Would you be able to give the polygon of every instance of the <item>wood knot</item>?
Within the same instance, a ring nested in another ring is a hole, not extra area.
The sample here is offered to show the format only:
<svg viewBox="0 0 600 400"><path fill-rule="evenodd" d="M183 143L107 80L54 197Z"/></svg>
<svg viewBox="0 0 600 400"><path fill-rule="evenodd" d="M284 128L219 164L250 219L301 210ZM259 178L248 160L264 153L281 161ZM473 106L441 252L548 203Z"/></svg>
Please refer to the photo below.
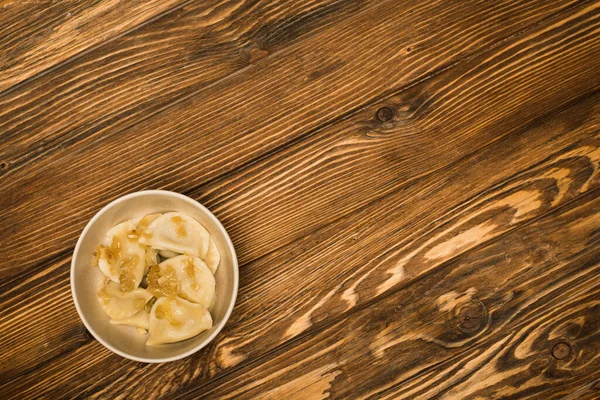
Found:
<svg viewBox="0 0 600 400"><path fill-rule="evenodd" d="M554 345L551 352L553 357L558 360L563 360L569 357L571 353L571 347L568 343L564 342L559 342Z"/></svg>
<svg viewBox="0 0 600 400"><path fill-rule="evenodd" d="M600 392L600 381L596 381L592 386L592 389L597 390L599 390Z"/></svg>
<svg viewBox="0 0 600 400"><path fill-rule="evenodd" d="M483 303L477 300L473 300L466 303L459 308L457 313L458 327L462 332L472 334L481 330L485 326L488 317L487 310Z"/></svg>
<svg viewBox="0 0 600 400"><path fill-rule="evenodd" d="M382 122L386 122L390 121L393 117L394 114L392 110L388 107L382 107L376 112L376 116L379 121Z"/></svg>
<svg viewBox="0 0 600 400"><path fill-rule="evenodd" d="M4 162L0 162L0 170L3 170L7 168L8 167L8 163Z"/></svg>

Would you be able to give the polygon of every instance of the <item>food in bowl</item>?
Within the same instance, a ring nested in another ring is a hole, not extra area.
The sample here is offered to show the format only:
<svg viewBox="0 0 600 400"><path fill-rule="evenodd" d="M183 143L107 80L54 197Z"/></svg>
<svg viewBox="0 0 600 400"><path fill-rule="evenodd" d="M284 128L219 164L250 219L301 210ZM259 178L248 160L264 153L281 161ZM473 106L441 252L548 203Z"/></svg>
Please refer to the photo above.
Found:
<svg viewBox="0 0 600 400"><path fill-rule="evenodd" d="M220 253L206 228L196 220L180 212L147 214L137 221L129 220L115 226L107 232L104 242L99 244L94 254L94 263L104 275L104 284L97 294L100 305L112 324L131 326L141 334L148 334L146 345L152 346L182 341L191 338L212 327L213 321L209 309L214 297L216 282L214 276L220 262Z"/></svg>

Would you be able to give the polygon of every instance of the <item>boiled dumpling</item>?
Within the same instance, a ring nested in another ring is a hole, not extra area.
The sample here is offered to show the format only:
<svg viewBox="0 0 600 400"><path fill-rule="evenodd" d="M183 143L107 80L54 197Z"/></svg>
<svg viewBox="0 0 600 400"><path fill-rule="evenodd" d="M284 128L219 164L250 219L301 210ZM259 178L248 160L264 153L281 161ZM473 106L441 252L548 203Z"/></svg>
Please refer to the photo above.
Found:
<svg viewBox="0 0 600 400"><path fill-rule="evenodd" d="M204 260L208 268L211 272L214 275L219 265L220 261L220 254L216 245L212 239L210 239L209 249L206 256Z"/></svg>
<svg viewBox="0 0 600 400"><path fill-rule="evenodd" d="M201 332L212 327L212 318L207 308L200 304L192 303L178 297L162 297L157 300L151 311L149 319L149 337L147 341L147 345L156 345L176 342L196 336Z"/></svg>
<svg viewBox="0 0 600 400"><path fill-rule="evenodd" d="M129 291L120 291L120 285L110 280L107 285L102 288L98 293L98 297L101 305L104 311L111 319L120 320L132 317L137 313L144 309L145 304L153 297L151 293L145 289L139 288Z"/></svg>
<svg viewBox="0 0 600 400"><path fill-rule="evenodd" d="M153 214L148 214L139 219L136 224L138 232L139 232L141 236L149 236L146 231L149 225L155 220L163 214L159 213L155 213Z"/></svg>
<svg viewBox="0 0 600 400"><path fill-rule="evenodd" d="M201 259L205 258L209 247L209 233L199 222L192 218L183 214L175 212L171 212L162 215L154 220L145 230L144 234L140 236L140 243L147 245L159 250L166 250L178 253L200 257Z"/></svg>
<svg viewBox="0 0 600 400"><path fill-rule="evenodd" d="M111 319L110 322L116 325L125 325L145 329L147 330L149 326L149 317L147 311L141 310L132 316L128 318L120 319Z"/></svg>
<svg viewBox="0 0 600 400"><path fill-rule="evenodd" d="M209 240L209 247L206 256L203 260L213 275L214 275L217 269L220 262L220 254L216 245L212 239ZM179 256L180 254L172 251L166 250L160 250L158 253L162 258L167 259Z"/></svg>
<svg viewBox="0 0 600 400"><path fill-rule="evenodd" d="M180 255L164 261L157 266L151 267L148 274L148 290L153 293L155 297L166 297L179 296L189 301L201 304L208 308L211 304L214 295L215 287L215 280L212 274L204 262L197 257Z"/></svg>
<svg viewBox="0 0 600 400"><path fill-rule="evenodd" d="M96 257L96 263L104 275L113 281L120 284L121 289L125 291L129 291L138 287L143 277L145 271L146 247L141 245L138 241L138 236L135 224L129 220L113 227L107 234L107 245L100 245L95 253Z"/></svg>

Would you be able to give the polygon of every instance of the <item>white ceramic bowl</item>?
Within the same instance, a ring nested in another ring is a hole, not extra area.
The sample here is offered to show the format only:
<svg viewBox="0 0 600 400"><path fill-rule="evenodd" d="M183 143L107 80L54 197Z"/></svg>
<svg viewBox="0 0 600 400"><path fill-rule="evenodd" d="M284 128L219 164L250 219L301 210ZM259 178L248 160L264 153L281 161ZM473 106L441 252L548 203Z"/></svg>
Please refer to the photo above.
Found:
<svg viewBox="0 0 600 400"><path fill-rule="evenodd" d="M158 190L149 190L126 195L115 200L102 209L92 218L83 231L76 245L72 259L70 279L73 299L77 310L83 322L91 334L108 349L126 358L139 362L156 363L178 360L196 352L208 344L221 330L231 314L237 295L239 281L238 264L234 248L228 235L223 226L209 210L189 197L173 192ZM101 308L96 294L102 282L102 276L98 269L92 266L93 254L96 248L102 241L108 230L119 223L148 214L169 211L182 212L196 219L208 229L221 254L220 264L215 275L216 283L215 295L210 310L213 320L213 327L197 336L181 342L157 346L145 346L147 335L139 335L133 327L112 325Z"/></svg>

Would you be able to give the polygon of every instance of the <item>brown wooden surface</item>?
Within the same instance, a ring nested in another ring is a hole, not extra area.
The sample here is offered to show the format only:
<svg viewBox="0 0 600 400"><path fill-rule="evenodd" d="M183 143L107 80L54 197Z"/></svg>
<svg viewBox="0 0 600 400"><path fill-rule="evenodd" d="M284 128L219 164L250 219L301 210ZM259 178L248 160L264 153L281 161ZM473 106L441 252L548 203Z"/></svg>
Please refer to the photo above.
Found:
<svg viewBox="0 0 600 400"><path fill-rule="evenodd" d="M157 398L291 398L600 399L600 2L589 0L405 1L136 1L0 2L0 244L4 251L0 265L0 398ZM87 333L72 304L68 277L71 251L84 225L101 206L127 192L150 188L176 190L207 205L226 226L238 251L241 283L238 301L226 328L207 348L184 360L162 365L139 364L112 354Z"/></svg>

